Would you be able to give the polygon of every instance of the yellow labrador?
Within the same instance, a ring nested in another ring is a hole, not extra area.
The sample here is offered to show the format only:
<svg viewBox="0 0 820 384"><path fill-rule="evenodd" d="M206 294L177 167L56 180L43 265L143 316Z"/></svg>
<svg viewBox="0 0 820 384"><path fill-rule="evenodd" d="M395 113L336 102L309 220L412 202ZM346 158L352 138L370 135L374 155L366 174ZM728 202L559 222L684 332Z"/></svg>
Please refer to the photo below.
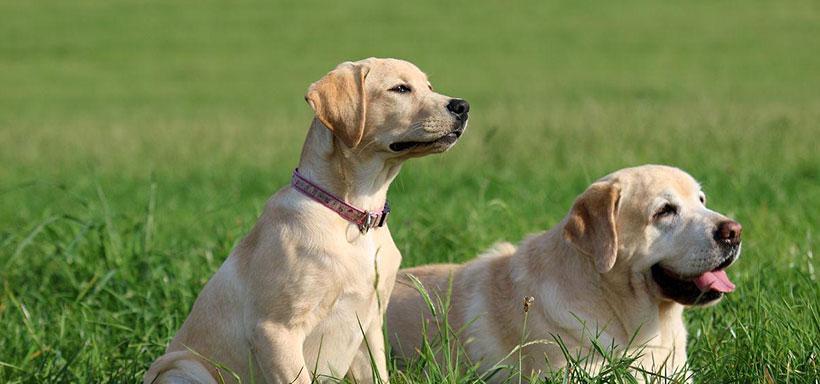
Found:
<svg viewBox="0 0 820 384"><path fill-rule="evenodd" d="M697 182L688 174L673 167L649 165L618 171L595 182L576 200L569 214L553 229L524 240L517 249L509 243L499 244L482 256L464 265L433 265L401 270L388 309L388 333L394 350L399 357L412 358L422 341L422 323L427 320L431 335L437 331L418 292L408 280L409 273L416 276L431 293L443 297L452 282L452 305L449 319L454 329L465 327L461 339L469 357L487 369L498 363L517 364L517 355L504 359L522 340L524 320L524 300L529 297L526 341L548 340L523 348L523 373L530 374L563 366L567 362L552 335L560 336L573 355L590 352L590 338L597 338L605 348L613 345L625 347L634 335L633 347L646 346L643 356L637 363L647 370L667 375L685 365L686 334L681 313L686 306L715 303L734 287L724 271L740 255L741 225L705 207L705 196Z"/></svg>
<svg viewBox="0 0 820 384"><path fill-rule="evenodd" d="M329 376L352 376L360 382L372 382L371 355L380 378L387 380L382 321L401 258L386 226L386 193L405 159L445 151L455 143L466 127L469 105L464 101L433 92L425 74L412 64L398 59L372 59L343 63L308 88L306 99L315 112L291 186L281 189L268 202L253 230L242 240L200 293L189 315L164 354L150 368L143 379L145 383L233 382L232 370L245 382L306 383Z"/></svg>

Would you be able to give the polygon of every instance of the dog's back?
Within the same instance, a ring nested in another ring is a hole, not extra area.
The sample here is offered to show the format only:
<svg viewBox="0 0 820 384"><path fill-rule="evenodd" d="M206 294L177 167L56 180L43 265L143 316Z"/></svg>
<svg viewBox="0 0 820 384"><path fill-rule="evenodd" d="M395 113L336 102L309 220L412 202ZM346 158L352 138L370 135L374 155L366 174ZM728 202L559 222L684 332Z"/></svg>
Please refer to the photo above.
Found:
<svg viewBox="0 0 820 384"><path fill-rule="evenodd" d="M484 263L498 257L510 256L515 253L517 247L507 242L501 242L494 245L469 264L436 264L404 269L399 272L396 285L390 299L387 313L388 333L393 351L395 356L402 358L417 356L425 337L431 342L439 335L438 324L444 321L442 310L445 302L468 301L469 290L462 287L450 289L454 285L463 283L457 276L464 271L465 266L477 263ZM452 305L448 310L448 324L456 331L463 325L465 315L459 305ZM437 319L433 319L430 305L436 313ZM420 332L425 327L426 332ZM421 287L416 286L420 283Z"/></svg>

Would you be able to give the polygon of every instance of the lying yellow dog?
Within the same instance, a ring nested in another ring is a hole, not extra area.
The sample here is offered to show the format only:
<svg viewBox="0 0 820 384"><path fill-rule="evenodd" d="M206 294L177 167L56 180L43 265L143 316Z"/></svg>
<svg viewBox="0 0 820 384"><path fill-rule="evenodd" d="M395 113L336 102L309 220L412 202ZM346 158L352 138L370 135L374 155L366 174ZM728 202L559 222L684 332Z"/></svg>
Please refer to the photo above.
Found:
<svg viewBox="0 0 820 384"><path fill-rule="evenodd" d="M460 337L471 360L482 364L485 370L498 363L517 365L518 353L506 358L522 341L524 318L523 298L529 298L525 342L533 340L550 340L523 348L523 374L528 375L563 366L567 361L552 335L560 336L572 355L591 351L590 338L597 338L602 346L626 346L634 335L633 347L647 347L637 364L647 370L667 375L680 369L686 362L686 334L681 313L686 306L714 303L734 288L724 270L739 257L741 245L741 225L707 208L705 196L697 182L690 176L677 168L649 165L618 171L595 182L577 199L568 215L553 230L527 238L517 248L508 243L499 244L482 256L464 265L432 265L402 270L388 308L388 331L393 349L400 358L411 359L422 344L422 325L426 322L431 336L438 331L419 292L411 283L407 275L415 275L432 294L444 297L452 280L450 324L456 330L466 327Z"/></svg>

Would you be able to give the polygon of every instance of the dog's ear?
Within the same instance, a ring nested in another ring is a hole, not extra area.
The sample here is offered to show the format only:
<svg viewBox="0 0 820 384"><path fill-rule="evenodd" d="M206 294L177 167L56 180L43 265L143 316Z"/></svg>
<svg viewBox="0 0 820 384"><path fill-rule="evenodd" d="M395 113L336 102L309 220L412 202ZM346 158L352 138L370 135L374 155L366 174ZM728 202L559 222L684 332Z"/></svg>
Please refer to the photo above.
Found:
<svg viewBox="0 0 820 384"><path fill-rule="evenodd" d="M563 237L582 253L591 256L599 273L606 273L614 266L618 250L618 239L616 227L616 214L620 197L620 187L616 183L609 181L603 181L592 184L575 202L563 230Z"/></svg>
<svg viewBox="0 0 820 384"><path fill-rule="evenodd" d="M309 87L305 99L310 105L318 119L350 148L356 147L360 142L364 133L366 114L366 99L364 83L369 70L367 66L350 62L344 62Z"/></svg>

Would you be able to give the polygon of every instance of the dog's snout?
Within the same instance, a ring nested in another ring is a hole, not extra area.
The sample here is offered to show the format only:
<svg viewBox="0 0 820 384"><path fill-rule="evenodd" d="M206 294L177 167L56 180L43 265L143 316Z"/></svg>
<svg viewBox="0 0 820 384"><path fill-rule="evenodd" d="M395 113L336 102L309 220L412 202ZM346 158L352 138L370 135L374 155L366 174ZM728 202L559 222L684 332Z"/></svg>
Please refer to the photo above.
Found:
<svg viewBox="0 0 820 384"><path fill-rule="evenodd" d="M458 119L462 120L466 120L470 107L469 103L462 99L451 99L446 107L448 111L454 114Z"/></svg>
<svg viewBox="0 0 820 384"><path fill-rule="evenodd" d="M719 223L715 232L714 237L717 242L729 245L736 245L740 243L741 239L742 226L736 221L728 220Z"/></svg>

